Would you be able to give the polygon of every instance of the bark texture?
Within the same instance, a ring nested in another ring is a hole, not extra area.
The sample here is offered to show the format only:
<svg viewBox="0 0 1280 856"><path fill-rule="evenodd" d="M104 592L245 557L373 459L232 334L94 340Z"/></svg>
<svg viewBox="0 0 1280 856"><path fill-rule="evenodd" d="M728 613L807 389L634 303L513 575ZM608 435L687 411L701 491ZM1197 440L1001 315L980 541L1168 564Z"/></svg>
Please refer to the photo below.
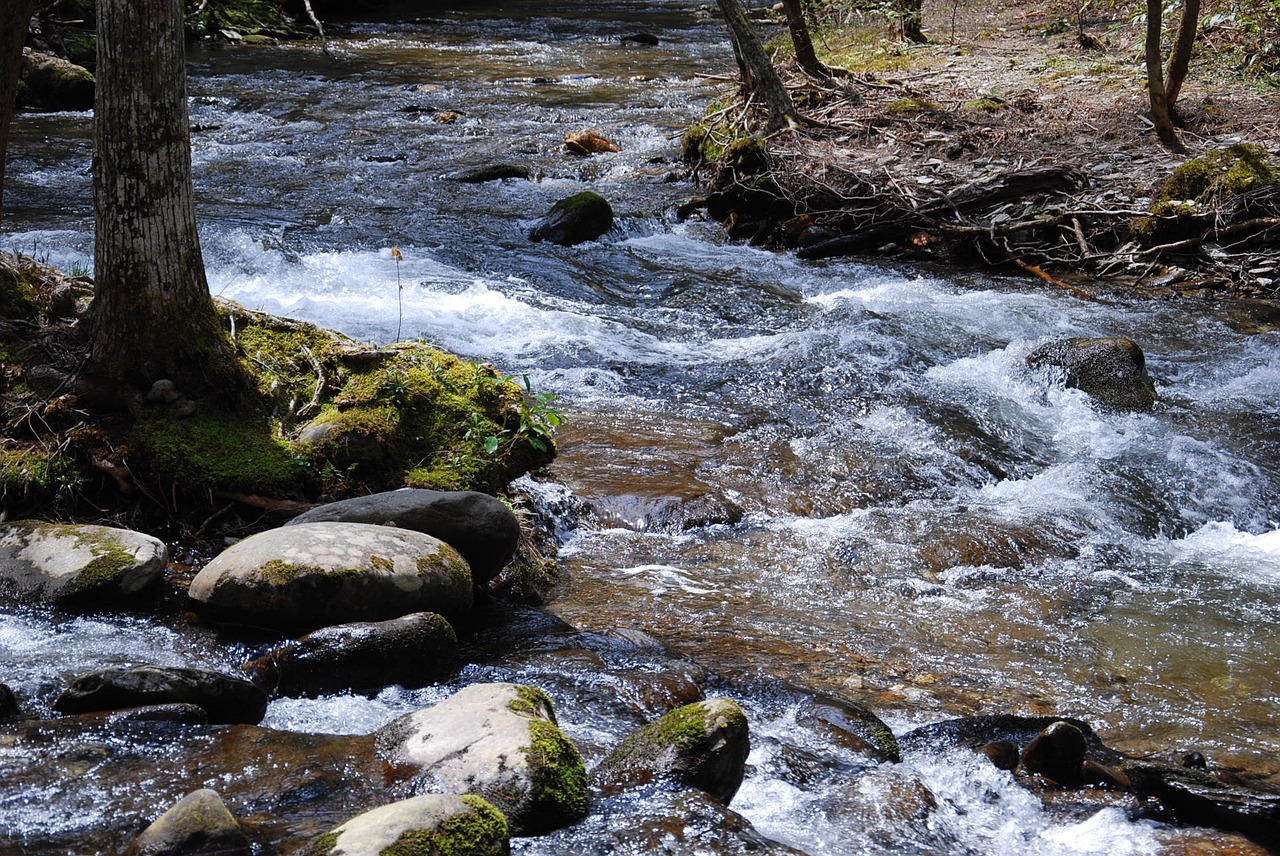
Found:
<svg viewBox="0 0 1280 856"><path fill-rule="evenodd" d="M924 43L928 41L922 30L922 0L895 0L895 11L898 16L903 38L914 43Z"/></svg>
<svg viewBox="0 0 1280 856"><path fill-rule="evenodd" d="M805 17L802 0L782 0L789 31L797 62L805 72L815 77L824 78L831 77L831 71L818 59L813 44L807 21Z"/></svg>
<svg viewBox="0 0 1280 856"><path fill-rule="evenodd" d="M27 33L32 10L32 0L0 0L0 221L4 220L3 193L5 178L5 164L9 134L22 58L22 50Z"/></svg>
<svg viewBox="0 0 1280 856"><path fill-rule="evenodd" d="M1149 97L1153 121L1158 138L1165 147L1175 152L1181 152L1185 150L1174 128L1166 92L1161 61L1161 33L1163 6L1162 0L1147 0L1147 22L1145 42L1145 57Z"/></svg>
<svg viewBox="0 0 1280 856"><path fill-rule="evenodd" d="M1167 104L1172 111L1187 75L1198 26L1201 4L1200 0L1184 0L1183 8L1178 30L1172 46L1165 77L1165 95Z"/></svg>
<svg viewBox="0 0 1280 856"><path fill-rule="evenodd" d="M201 385L188 391L201 392L204 384L223 385L231 345L218 323L207 283L196 228L191 171L183 30L182 0L100 0L97 4L98 42L94 172L96 296L93 305L93 335L90 370L94 374L142 385L164 378Z"/></svg>
<svg viewBox="0 0 1280 856"><path fill-rule="evenodd" d="M764 49L757 34L737 0L716 0L729 27L731 39L742 77L743 88L748 98L762 97L768 109L768 131L773 132L785 128L789 123L797 121L799 116L789 95Z"/></svg>

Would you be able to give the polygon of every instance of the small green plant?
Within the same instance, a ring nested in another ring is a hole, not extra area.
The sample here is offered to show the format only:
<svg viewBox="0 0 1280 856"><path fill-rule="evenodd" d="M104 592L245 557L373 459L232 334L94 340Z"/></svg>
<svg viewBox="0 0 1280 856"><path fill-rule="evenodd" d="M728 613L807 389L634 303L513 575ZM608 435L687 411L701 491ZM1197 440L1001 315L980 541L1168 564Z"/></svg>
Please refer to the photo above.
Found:
<svg viewBox="0 0 1280 856"><path fill-rule="evenodd" d="M391 247L391 256L396 264L396 272L398 303L398 319L397 330L395 341L400 341L401 337L403 314L403 285L401 281L400 271L400 267L403 257L401 250L397 247Z"/></svg>
<svg viewBox="0 0 1280 856"><path fill-rule="evenodd" d="M524 388L522 397L520 425L517 432L525 438L529 444L539 451L548 453L554 440L554 432L564 421L564 415L554 405L558 397L553 393L533 391L528 376L522 376Z"/></svg>

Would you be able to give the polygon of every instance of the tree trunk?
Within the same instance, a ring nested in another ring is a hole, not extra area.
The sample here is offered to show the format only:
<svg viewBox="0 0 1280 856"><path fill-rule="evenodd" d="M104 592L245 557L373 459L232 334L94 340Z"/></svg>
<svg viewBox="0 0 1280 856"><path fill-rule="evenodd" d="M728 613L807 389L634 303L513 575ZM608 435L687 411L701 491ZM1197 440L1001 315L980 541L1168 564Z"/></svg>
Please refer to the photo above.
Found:
<svg viewBox="0 0 1280 856"><path fill-rule="evenodd" d="M802 0L782 0L789 31L797 62L804 71L812 76L820 78L832 77L830 69L817 58L804 12Z"/></svg>
<svg viewBox="0 0 1280 856"><path fill-rule="evenodd" d="M771 133L782 129L799 119L799 115L750 22L736 0L716 0L728 24L735 55L741 71L743 89L748 97L756 95L762 96L768 108L767 130Z"/></svg>
<svg viewBox="0 0 1280 856"><path fill-rule="evenodd" d="M90 373L147 387L160 377L173 380L191 395L233 387L230 338L220 328L208 288L196 227L190 159L182 0L97 0L98 38L94 175L96 295L92 306Z"/></svg>
<svg viewBox="0 0 1280 856"><path fill-rule="evenodd" d="M903 38L914 43L926 43L929 39L922 33L922 0L895 0L895 10L898 16Z"/></svg>
<svg viewBox="0 0 1280 856"><path fill-rule="evenodd" d="M0 221L3 221L3 192L5 180L5 163L9 133L22 61L22 51L28 30L32 9L32 0L0 0Z"/></svg>
<svg viewBox="0 0 1280 856"><path fill-rule="evenodd" d="M1197 30L1201 4L1200 0L1184 0L1183 10L1168 62L1165 85L1166 100L1168 107L1172 111L1187 75Z"/></svg>
<svg viewBox="0 0 1280 856"><path fill-rule="evenodd" d="M1145 43L1145 55L1148 89L1153 121L1158 138L1165 147L1175 152L1181 152L1185 150L1174 129L1166 95L1161 63L1161 33L1163 4L1162 0L1147 0L1147 23Z"/></svg>

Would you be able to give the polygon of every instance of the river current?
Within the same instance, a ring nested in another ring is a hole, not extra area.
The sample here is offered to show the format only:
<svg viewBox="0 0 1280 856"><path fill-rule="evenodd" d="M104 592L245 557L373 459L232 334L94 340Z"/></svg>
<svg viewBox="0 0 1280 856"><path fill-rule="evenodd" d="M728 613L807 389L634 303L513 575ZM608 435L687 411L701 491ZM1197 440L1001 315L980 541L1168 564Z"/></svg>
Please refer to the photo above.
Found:
<svg viewBox="0 0 1280 856"><path fill-rule="evenodd" d="M1220 767L1280 779L1280 635L1280 332L1253 333L1231 310L1175 301L1086 300L1038 283L848 261L808 262L727 242L716 224L676 221L673 208L697 191L680 177L677 133L722 91L732 60L722 28L687 2L515 3L429 8L336 32L327 57L314 46L194 48L191 59L193 150L202 238L212 291L248 307L316 322L375 343L419 336L556 393L567 415L552 483L527 485L547 503L582 509L564 523L561 562L569 579L548 608L583 630L644 629L679 654L747 686L765 677L844 694L873 708L897 731L952 716L982 713L1063 714L1091 721L1105 742L1131 754L1170 757L1196 749ZM1000 851L1012 839L1021 853L1160 852L1159 830L1109 809L1069 825L1054 823L1008 775L968 758L918 758L862 786L891 801L893 775L924 778L939 798L932 838L913 849L771 771L795 713L771 696L745 694L758 744L736 808L765 834L814 854ZM91 263L90 116L58 113L16 118L2 244L71 269ZM38 612L0 611L0 676L23 696L48 700L63 675L115 661L234 666L229 654L144 619L53 622ZM1061 336L1127 336L1142 344L1161 399L1153 413L1113 414L1023 363L1031 349ZM377 696L274 701L267 724L293 730L366 733L431 695L389 691ZM618 222L602 240L571 248L529 243L526 230L557 199L587 187L612 200ZM12 794L0 795L10 834L27 835L104 809L69 786L40 809ZM537 180L457 184L448 173L500 160L530 165ZM623 151L582 160L561 152L565 132L596 129ZM618 41L640 30L660 36L656 48ZM566 729L589 742L599 737L563 711Z"/></svg>

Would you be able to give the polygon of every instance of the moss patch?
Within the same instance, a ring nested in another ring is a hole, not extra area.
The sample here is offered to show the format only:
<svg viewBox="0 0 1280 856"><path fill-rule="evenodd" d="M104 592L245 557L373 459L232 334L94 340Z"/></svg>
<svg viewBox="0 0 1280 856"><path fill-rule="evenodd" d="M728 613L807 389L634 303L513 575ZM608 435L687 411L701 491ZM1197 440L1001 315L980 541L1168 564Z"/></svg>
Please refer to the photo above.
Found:
<svg viewBox="0 0 1280 856"><path fill-rule="evenodd" d="M46 500L64 496L78 487L83 481L78 465L69 457L57 452L38 449L21 450L15 449L0 449L0 501Z"/></svg>
<svg viewBox="0 0 1280 856"><path fill-rule="evenodd" d="M586 770L581 757L574 745L555 724L541 719L531 719L529 724L531 744L526 751L531 776L530 819L526 825L532 829L557 827L586 816L589 804Z"/></svg>
<svg viewBox="0 0 1280 856"><path fill-rule="evenodd" d="M902 98L886 104L883 109L886 114L901 116L908 116L942 112L942 108L937 104L923 99L913 98Z"/></svg>
<svg viewBox="0 0 1280 856"><path fill-rule="evenodd" d="M379 856L499 856L508 852L509 828L505 817L488 802L474 795L464 795L459 798L473 811L446 820L435 830L415 830L403 833L394 843L380 852Z"/></svg>
<svg viewBox="0 0 1280 856"><path fill-rule="evenodd" d="M1242 143L1195 158L1177 167L1166 181L1153 203L1157 206L1161 203L1196 201L1207 203L1243 193L1258 187L1274 184L1277 180L1277 170L1271 163L1265 150L1258 145Z"/></svg>
<svg viewBox="0 0 1280 856"><path fill-rule="evenodd" d="M302 493L306 473L289 445L271 437L265 421L256 425L250 420L239 421L228 414L181 419L165 416L138 423L131 434L131 444L159 478L181 485L186 490L220 490L246 492L264 492L277 496L295 496Z"/></svg>
<svg viewBox="0 0 1280 856"><path fill-rule="evenodd" d="M306 851L306 856L326 856L333 851L337 844L339 836L335 833L331 832L327 832L317 838Z"/></svg>

